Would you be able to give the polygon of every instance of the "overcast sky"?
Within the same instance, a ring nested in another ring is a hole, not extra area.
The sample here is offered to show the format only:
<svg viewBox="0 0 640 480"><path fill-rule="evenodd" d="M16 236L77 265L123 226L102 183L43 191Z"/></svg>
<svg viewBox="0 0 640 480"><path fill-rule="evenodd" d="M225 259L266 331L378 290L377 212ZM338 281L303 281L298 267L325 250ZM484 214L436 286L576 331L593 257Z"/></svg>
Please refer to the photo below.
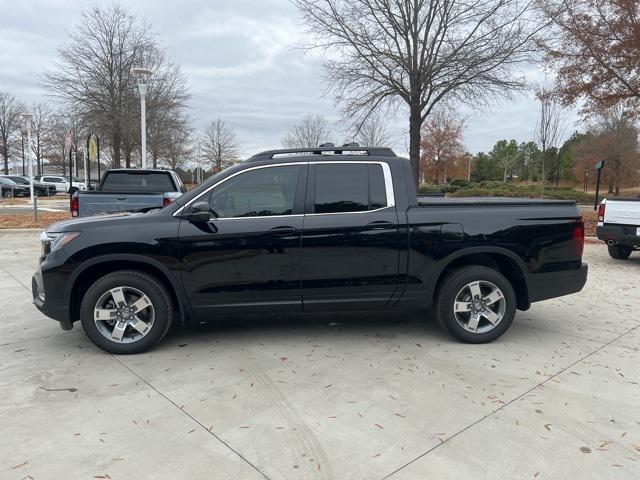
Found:
<svg viewBox="0 0 640 480"><path fill-rule="evenodd" d="M284 134L307 113L321 114L336 123L341 118L332 98L323 96L322 59L319 55L303 55L293 47L304 41L300 19L294 7L286 0L183 0L179 2L150 0L133 0L121 3L150 23L172 61L182 67L191 88L191 108L195 126L200 128L218 116L234 127L245 155L264 149L279 147ZM83 6L110 5L106 2L86 2L66 0L0 0L0 90L9 92L29 103L49 100L39 84L39 76L56 59L56 49L68 41L67 33L78 20L78 12ZM524 95L510 101L504 101L480 111L464 110L467 121L464 142L470 152L488 151L498 139L515 137L518 141L531 140L538 112L536 103L531 95ZM407 120L400 115L391 128L396 134L393 146L398 153L406 154ZM336 143L344 140L341 127L334 127ZM536 70L529 70L529 77L540 78ZM575 112L570 112L571 123L577 119ZM578 126L573 124L568 127L569 133Z"/></svg>

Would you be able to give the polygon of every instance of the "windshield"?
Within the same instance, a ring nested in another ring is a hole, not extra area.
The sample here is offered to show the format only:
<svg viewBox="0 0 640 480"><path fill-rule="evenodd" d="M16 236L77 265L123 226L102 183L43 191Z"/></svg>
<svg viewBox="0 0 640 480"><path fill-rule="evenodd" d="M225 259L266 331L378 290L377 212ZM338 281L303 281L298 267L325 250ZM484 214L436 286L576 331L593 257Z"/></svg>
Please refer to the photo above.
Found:
<svg viewBox="0 0 640 480"><path fill-rule="evenodd" d="M0 184L5 185L17 185L16 182L13 181L5 177L0 177Z"/></svg>
<svg viewBox="0 0 640 480"><path fill-rule="evenodd" d="M227 177L233 173L246 167L245 163L240 162L221 171L215 174L195 188L187 192L178 198L174 203L179 205L183 205L201 193L212 185Z"/></svg>
<svg viewBox="0 0 640 480"><path fill-rule="evenodd" d="M28 180L21 177L10 177L9 179L13 181L18 184L27 185L30 183Z"/></svg>

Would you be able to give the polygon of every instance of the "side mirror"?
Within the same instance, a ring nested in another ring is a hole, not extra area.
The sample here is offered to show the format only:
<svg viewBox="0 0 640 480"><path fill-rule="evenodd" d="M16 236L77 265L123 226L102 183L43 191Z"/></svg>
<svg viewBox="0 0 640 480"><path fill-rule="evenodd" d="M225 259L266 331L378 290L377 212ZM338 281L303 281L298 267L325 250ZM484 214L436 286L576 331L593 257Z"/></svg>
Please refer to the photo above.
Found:
<svg viewBox="0 0 640 480"><path fill-rule="evenodd" d="M188 212L183 217L194 223L204 223L209 222L211 218L210 207L209 202L203 201L199 201L192 204Z"/></svg>

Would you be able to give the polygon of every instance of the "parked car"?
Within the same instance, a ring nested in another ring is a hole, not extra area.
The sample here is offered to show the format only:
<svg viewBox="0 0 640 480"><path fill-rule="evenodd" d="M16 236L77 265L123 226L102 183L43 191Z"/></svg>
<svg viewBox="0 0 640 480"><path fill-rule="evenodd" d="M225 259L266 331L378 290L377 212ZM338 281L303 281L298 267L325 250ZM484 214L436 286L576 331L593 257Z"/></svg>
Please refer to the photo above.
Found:
<svg viewBox="0 0 640 480"><path fill-rule="evenodd" d="M61 193L66 194L70 193L71 186L75 189L86 190L86 186L82 180L76 177L73 177L73 185L71 185L70 176L54 175L44 175L40 175L33 177L42 184L55 187L57 193Z"/></svg>
<svg viewBox="0 0 640 480"><path fill-rule="evenodd" d="M0 190L2 198L10 198L22 196L30 196L30 188L19 184L8 178L4 177L0 177Z"/></svg>
<svg viewBox="0 0 640 480"><path fill-rule="evenodd" d="M632 252L640 250L640 198L610 198L602 201L598 209L597 237L607 243L609 253L612 258L621 260L626 259L630 256Z"/></svg>
<svg viewBox="0 0 640 480"><path fill-rule="evenodd" d="M214 319L231 312L304 312L362 310L434 309L439 323L462 342L485 343L500 337L513 321L516 309L527 310L531 303L580 291L587 280L587 265L583 263L584 225L574 201L527 199L416 197L410 163L386 148L328 147L266 151L218 173L162 210L145 213L127 213L67 220L49 226L42 235L42 253L31 285L35 306L68 330L79 320L88 338L105 351L124 354L142 352L158 344L174 321L181 323Z"/></svg>
<svg viewBox="0 0 640 480"><path fill-rule="evenodd" d="M42 184L34 178L34 194L37 196L49 196L55 194L55 188L49 185ZM20 185L26 186L30 189L30 181L28 177L15 175L2 175L2 177L7 178L11 180Z"/></svg>
<svg viewBox="0 0 640 480"><path fill-rule="evenodd" d="M70 203L72 217L81 217L98 214L126 211L144 211L165 206L184 193L186 189L179 177L174 171L161 169L113 169L106 171L98 188L94 190L76 192L73 196Z"/></svg>

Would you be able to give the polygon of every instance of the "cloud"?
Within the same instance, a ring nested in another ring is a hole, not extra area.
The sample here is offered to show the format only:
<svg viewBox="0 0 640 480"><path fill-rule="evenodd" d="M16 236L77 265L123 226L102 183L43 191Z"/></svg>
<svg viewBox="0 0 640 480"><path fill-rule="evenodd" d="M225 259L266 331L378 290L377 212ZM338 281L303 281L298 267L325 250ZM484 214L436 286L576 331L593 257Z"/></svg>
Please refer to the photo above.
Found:
<svg viewBox="0 0 640 480"><path fill-rule="evenodd" d="M337 122L341 115L332 98L323 97L325 86L322 81L322 58L316 54L302 55L294 46L304 41L303 26L293 5L284 0L184 0L180 2L158 2L154 0L133 0L125 3L137 15L151 24L160 42L174 63L181 65L191 87L192 96L191 109L194 125L200 129L219 116L235 128L245 156L263 149L278 147L286 131L307 113L325 115L331 122ZM44 70L52 67L56 57L56 49L68 41L66 32L72 29L82 5L93 5L70 0L31 0L27 2L0 0L0 11L4 13L0 25L0 90L6 90L28 102L49 100L38 81ZM537 115L537 106L532 98L525 96L473 114L468 121L464 139L470 151L489 150L495 141L504 138L531 139ZM403 133L409 130L403 108L399 117L392 120L392 130ZM406 135L398 134L392 146L399 153L406 155ZM336 143L341 141L340 126L335 126Z"/></svg>

